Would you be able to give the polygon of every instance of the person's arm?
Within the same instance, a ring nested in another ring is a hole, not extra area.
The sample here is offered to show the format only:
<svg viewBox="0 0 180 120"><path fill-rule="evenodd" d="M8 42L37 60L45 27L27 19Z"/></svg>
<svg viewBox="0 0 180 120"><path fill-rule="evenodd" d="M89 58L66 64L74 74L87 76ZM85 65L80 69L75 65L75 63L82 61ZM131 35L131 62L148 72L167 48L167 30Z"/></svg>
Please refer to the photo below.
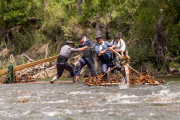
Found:
<svg viewBox="0 0 180 120"><path fill-rule="evenodd" d="M95 46L91 40L87 41L90 42L88 44L90 47L90 49L94 49L95 47Z"/></svg>
<svg viewBox="0 0 180 120"><path fill-rule="evenodd" d="M76 52L83 51L89 49L90 47L85 46L85 47L74 49L76 48L71 48L71 54L75 53Z"/></svg>
<svg viewBox="0 0 180 120"><path fill-rule="evenodd" d="M116 50L117 52L121 52L123 50Z"/></svg>
<svg viewBox="0 0 180 120"><path fill-rule="evenodd" d="M114 44L107 42L109 41L104 41L105 43L108 47L112 47L113 45Z"/></svg>
<svg viewBox="0 0 180 120"><path fill-rule="evenodd" d="M117 47L111 43L110 43L106 41L105 40L105 44L110 48L107 50L114 49Z"/></svg>
<svg viewBox="0 0 180 120"><path fill-rule="evenodd" d="M78 47L79 51L84 51L90 48L91 47L84 46L86 47L79 48Z"/></svg>
<svg viewBox="0 0 180 120"><path fill-rule="evenodd" d="M109 46L108 51L111 51L113 48L113 50L117 48L115 45L112 45L112 47L110 47Z"/></svg>
<svg viewBox="0 0 180 120"><path fill-rule="evenodd" d="M109 48L116 49L116 46L115 45L111 45L113 46Z"/></svg>
<svg viewBox="0 0 180 120"><path fill-rule="evenodd" d="M103 55L103 54L109 50L109 48L106 49L101 51L100 51L98 55L99 56Z"/></svg>
<svg viewBox="0 0 180 120"><path fill-rule="evenodd" d="M107 42L105 43L108 47L108 48L99 52L98 56L100 56L104 54L106 52L112 50L110 49L115 49L116 47L117 46L110 44L112 43Z"/></svg>

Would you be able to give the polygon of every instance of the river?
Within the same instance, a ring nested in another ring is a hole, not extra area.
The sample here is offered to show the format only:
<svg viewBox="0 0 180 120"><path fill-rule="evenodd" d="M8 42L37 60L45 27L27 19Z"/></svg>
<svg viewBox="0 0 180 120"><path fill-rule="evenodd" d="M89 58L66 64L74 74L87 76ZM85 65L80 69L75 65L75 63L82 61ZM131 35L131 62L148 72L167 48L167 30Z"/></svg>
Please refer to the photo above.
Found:
<svg viewBox="0 0 180 120"><path fill-rule="evenodd" d="M122 89L119 85L113 86L87 86L82 83L77 83L69 84L65 83L51 84L1 84L0 91L0 119L9 120L7 119L29 120L27 119L40 120L81 120L157 120L175 120L180 119L180 77L167 77L165 78L159 77L165 80L165 83L156 86L146 85L139 86L135 85L131 85L131 87L127 89ZM28 102L22 103L17 101L23 99L29 100Z"/></svg>

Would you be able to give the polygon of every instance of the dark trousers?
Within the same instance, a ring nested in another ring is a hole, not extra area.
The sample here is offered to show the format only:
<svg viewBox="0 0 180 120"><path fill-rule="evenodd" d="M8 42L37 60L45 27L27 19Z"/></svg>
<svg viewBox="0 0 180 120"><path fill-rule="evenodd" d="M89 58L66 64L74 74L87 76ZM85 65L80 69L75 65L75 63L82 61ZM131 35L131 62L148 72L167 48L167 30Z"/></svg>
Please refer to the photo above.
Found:
<svg viewBox="0 0 180 120"><path fill-rule="evenodd" d="M82 68L83 67L87 64L89 68L91 71L91 75L94 76L96 75L96 72L94 64L94 58L92 57L83 57L85 56L81 57L81 58L78 63L76 67L76 76L80 76L80 72Z"/></svg>
<svg viewBox="0 0 180 120"><path fill-rule="evenodd" d="M75 69L71 64L67 63L58 63L58 61L56 65L57 67L57 76L58 74L60 78L61 77L63 73L64 69L65 69L70 72L71 76L71 77L75 77Z"/></svg>
<svg viewBox="0 0 180 120"><path fill-rule="evenodd" d="M114 66L117 66L116 68L118 71L121 71L122 68L122 66L118 64L118 62L116 62L116 65L113 65L111 62L101 62L101 66L102 66L102 72L103 72L103 74L106 73L103 77L104 79L107 79L107 73L106 72L108 71L109 66L110 68L113 68ZM117 65L118 65L118 66Z"/></svg>

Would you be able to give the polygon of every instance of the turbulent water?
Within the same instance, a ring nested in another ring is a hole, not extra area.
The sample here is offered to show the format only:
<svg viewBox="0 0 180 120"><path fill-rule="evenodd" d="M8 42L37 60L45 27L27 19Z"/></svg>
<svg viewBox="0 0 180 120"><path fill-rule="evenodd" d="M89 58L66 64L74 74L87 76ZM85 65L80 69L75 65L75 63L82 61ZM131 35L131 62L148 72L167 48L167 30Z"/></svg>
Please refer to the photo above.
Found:
<svg viewBox="0 0 180 120"><path fill-rule="evenodd" d="M138 86L132 86L127 89L123 89L119 86L93 86L89 87L81 83L67 84L63 83L53 84L1 84L0 91L0 118L5 120L10 119L19 119L23 120L30 119L54 120L58 119L65 120L115 120L169 120L175 120L180 119L180 78L165 78L165 83L157 86L146 85ZM24 100L24 103L21 101Z"/></svg>

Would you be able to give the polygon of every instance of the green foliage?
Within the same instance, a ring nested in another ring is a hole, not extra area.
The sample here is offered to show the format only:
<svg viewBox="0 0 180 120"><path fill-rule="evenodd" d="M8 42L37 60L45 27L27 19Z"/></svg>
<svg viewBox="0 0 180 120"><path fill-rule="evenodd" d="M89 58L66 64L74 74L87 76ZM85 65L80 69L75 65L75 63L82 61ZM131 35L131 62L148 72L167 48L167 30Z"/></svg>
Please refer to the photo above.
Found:
<svg viewBox="0 0 180 120"><path fill-rule="evenodd" d="M12 31L14 39L15 42L16 40L15 47L16 45L15 49L15 53L17 54L23 52L24 52L30 48L33 44L37 44L41 42L41 43L45 42L43 43L47 42L47 41L44 35L40 30L40 29L36 30L31 30L31 32L25 31L22 33L18 31Z"/></svg>
<svg viewBox="0 0 180 120"><path fill-rule="evenodd" d="M124 35L123 40L125 40L127 48L132 59L130 60L133 62L137 62L145 59L148 57L153 56L151 49L151 44L154 37L154 32L158 19L158 15L163 15L163 22L165 34L168 40L168 44L167 45L169 52L173 54L173 57L178 57L180 53L180 29L179 31L180 23L180 4L179 0L86 0L81 4L82 12L82 16L78 16L78 7L77 0L21 0L21 2L18 0L1 0L0 3L0 27L7 28L21 24L23 27L23 31L13 31L13 37L16 44L15 50L17 54L28 49L32 45L36 43L54 41L52 42L56 42L60 39L62 41L66 39L75 40L78 35L82 35L87 28L92 32L90 33L95 33L95 25L98 23L102 23L106 24L109 30L109 33L112 39L113 34L117 32ZM29 17L37 17L38 21L34 24L27 24L26 19ZM95 35L86 35L93 40ZM58 25L62 29L57 28ZM33 26L33 29L30 28Z"/></svg>
<svg viewBox="0 0 180 120"><path fill-rule="evenodd" d="M21 2L18 1L20 0L1 0L0 3L0 17L1 21L0 26L3 27L3 26L10 27L21 24L23 24L27 18L28 17L32 17L37 16L36 11L38 11L41 6L37 0L21 0Z"/></svg>
<svg viewBox="0 0 180 120"><path fill-rule="evenodd" d="M169 66L172 67L173 67L175 63L173 62L169 62Z"/></svg>
<svg viewBox="0 0 180 120"><path fill-rule="evenodd" d="M169 51L171 51L171 53L175 55L180 53L180 28L179 30L180 26L180 21L179 23L174 25L174 24L171 23L167 26L166 27L167 36L169 39L168 38L168 43L171 43L169 44L168 45Z"/></svg>

